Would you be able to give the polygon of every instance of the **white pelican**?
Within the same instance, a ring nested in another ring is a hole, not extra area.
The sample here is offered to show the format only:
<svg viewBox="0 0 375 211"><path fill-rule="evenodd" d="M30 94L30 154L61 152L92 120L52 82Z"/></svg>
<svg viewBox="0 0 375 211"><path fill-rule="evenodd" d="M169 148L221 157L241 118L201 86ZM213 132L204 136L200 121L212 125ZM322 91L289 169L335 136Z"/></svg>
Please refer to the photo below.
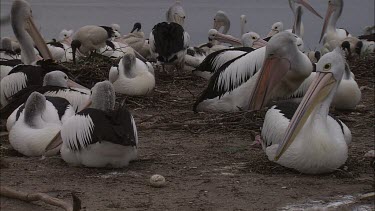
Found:
<svg viewBox="0 0 375 211"><path fill-rule="evenodd" d="M226 49L220 50L212 53L207 56L196 68L192 73L195 74L206 79L208 79L223 65L227 62L237 57L250 52L258 48L265 46L268 43L263 40L260 37L257 33L253 32L249 32L244 34L241 39L243 47ZM227 36L220 33L218 33L216 37L221 36L223 41L223 42L227 42Z"/></svg>
<svg viewBox="0 0 375 211"><path fill-rule="evenodd" d="M194 105L193 111L237 111L243 109L257 110L266 105L271 99L281 97L289 94L295 91L306 77L310 75L313 67L307 56L300 51L297 46L297 36L287 32L281 32L271 38L270 41L265 48L261 48L246 54L244 54L226 63L212 76L207 87L198 99Z"/></svg>
<svg viewBox="0 0 375 211"><path fill-rule="evenodd" d="M53 71L48 73L44 76L43 85L34 85L21 90L11 97L8 104L0 110L1 118L6 118L11 119L15 119L15 109L19 107L23 103L27 100L28 96L33 92L37 92L42 94L46 96L56 97L60 97L66 99L71 105L74 111L79 111L83 109L89 97L90 90L83 88L78 84L69 79L67 75L60 71ZM14 118L7 118L13 114Z"/></svg>
<svg viewBox="0 0 375 211"><path fill-rule="evenodd" d="M10 38L6 37L5 37L1 39L0 60L10 60L19 59L21 58L19 53L20 53L19 48L18 50L14 48L12 44L12 40Z"/></svg>
<svg viewBox="0 0 375 211"><path fill-rule="evenodd" d="M125 43L131 47L145 58L151 57L150 56L150 46L148 40L145 39L145 36L143 31L141 31L141 23L138 22L134 24L133 28L130 33L119 38L115 39L115 41L123 43Z"/></svg>
<svg viewBox="0 0 375 211"><path fill-rule="evenodd" d="M58 41L62 43L67 44L69 46L70 46L72 41L72 37L74 32L72 29L70 30L63 29L59 34L57 42Z"/></svg>
<svg viewBox="0 0 375 211"><path fill-rule="evenodd" d="M288 29L289 32L292 32L296 34L302 39L304 34L304 26L303 26L301 17L302 15L302 6L309 10L310 12L319 17L322 18L318 12L313 8L307 0L289 0L289 4L292 11L293 12L294 20L293 28L292 29ZM284 30L284 27L282 22L277 22L272 25L271 30L266 37L270 37ZM300 6L296 6L297 3Z"/></svg>
<svg viewBox="0 0 375 211"><path fill-rule="evenodd" d="M330 105L342 78L345 68L345 60L340 49L334 51L323 56L317 64L317 74L307 93L295 111L290 111L294 105L290 103L284 105L280 104L273 107L267 112L263 126L262 131L263 146L269 159L270 160L286 167L295 169L303 173L312 174L317 174L331 172L335 170L345 163L348 156L348 145L351 141L351 133L347 126L339 120L328 115ZM291 119L292 113L295 113Z"/></svg>
<svg viewBox="0 0 375 211"><path fill-rule="evenodd" d="M76 55L77 49L80 54L86 55L85 56L89 55L90 52L97 50L106 46L107 44L107 40L108 40L113 37L114 32L112 28L110 27L103 26L87 25L88 26L84 26L77 30L77 31L73 36L71 44L73 57L73 61L75 64L76 60Z"/></svg>
<svg viewBox="0 0 375 211"><path fill-rule="evenodd" d="M62 98L46 97L39 93L33 92L29 97L24 105L19 107L16 116L16 121L9 131L9 141L13 148L22 154L28 156L39 156L43 155L46 147L60 131L62 123L75 114L74 110L70 105L68 101ZM57 149L49 153L57 154Z"/></svg>
<svg viewBox="0 0 375 211"><path fill-rule="evenodd" d="M322 17L310 4L307 0L289 0L289 4L291 9L293 13L294 18L293 33L297 34L299 37L303 39L304 31L304 26L301 19L302 14L302 10L301 6L304 6L306 8L312 13L322 19ZM296 6L296 4L299 4L300 6Z"/></svg>
<svg viewBox="0 0 375 211"><path fill-rule="evenodd" d="M129 49L124 55L120 61L118 65L111 67L109 74L109 80L112 84L117 94L118 93L134 96L132 95L145 95L149 93L154 89L155 85L155 81L154 70L150 62L144 62L139 59L137 59L132 49Z"/></svg>
<svg viewBox="0 0 375 211"><path fill-rule="evenodd" d="M182 25L180 26L184 26L184 22L186 17L185 12L182 6L180 1L176 1L173 5L172 4L166 13L166 21L170 23L172 22Z"/></svg>
<svg viewBox="0 0 375 211"><path fill-rule="evenodd" d="M109 166L117 168L123 167L128 165L130 161L136 159L137 155L138 137L135 122L129 111L124 106L114 111L115 101L115 92L111 83L107 81L96 83L92 89L91 102L91 106L78 113L74 116L68 119L63 125L61 131L61 136L52 141L46 150L54 149L62 143L61 150L60 149L62 159L69 164L76 166L81 165L89 167L105 167Z"/></svg>
<svg viewBox="0 0 375 211"><path fill-rule="evenodd" d="M186 53L187 49L189 46L190 38L189 34L185 31L182 26L173 22L169 23L165 22L161 22L154 26L149 36L150 46L152 57L157 59L160 63L165 64L172 64L176 65L177 69L182 70L184 65L184 60Z"/></svg>
<svg viewBox="0 0 375 211"><path fill-rule="evenodd" d="M219 11L215 14L214 19L213 29L216 29L218 32L223 26L222 34L226 34L229 31L230 27L230 21L227 15L224 11L219 10Z"/></svg>
<svg viewBox="0 0 375 211"><path fill-rule="evenodd" d="M336 25L337 21L341 15L343 8L344 4L343 0L329 0L328 2L328 6L324 23L322 30L321 35L319 42L323 41L323 45L330 45L329 49L333 49L339 45L343 39L344 39L351 36L349 32L344 29L340 29L336 28Z"/></svg>

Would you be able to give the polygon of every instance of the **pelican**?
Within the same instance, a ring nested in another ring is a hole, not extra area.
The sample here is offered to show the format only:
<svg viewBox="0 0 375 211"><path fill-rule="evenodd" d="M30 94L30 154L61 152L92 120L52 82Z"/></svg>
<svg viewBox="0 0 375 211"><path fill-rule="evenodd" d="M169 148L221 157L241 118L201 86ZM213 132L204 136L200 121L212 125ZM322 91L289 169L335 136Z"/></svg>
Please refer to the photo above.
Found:
<svg viewBox="0 0 375 211"><path fill-rule="evenodd" d="M8 121L8 122L15 119L16 108L26 101L29 95L33 92L37 92L42 94L46 96L55 97L60 97L66 99L71 105L74 111L79 111L83 109L89 97L89 90L83 88L78 84L68 78L66 74L60 71L53 71L48 73L44 76L43 85L34 85L21 90L11 97L8 104L0 110L1 118L8 118ZM7 117L13 115L13 118L9 118Z"/></svg>
<svg viewBox="0 0 375 211"><path fill-rule="evenodd" d="M59 34L58 38L57 42L58 41L65 44L70 46L72 41L72 37L74 32L72 29L70 30L63 29Z"/></svg>
<svg viewBox="0 0 375 211"><path fill-rule="evenodd" d="M29 97L24 105L19 108L17 112L16 122L12 126L9 132L9 141L13 148L22 154L28 156L39 156L43 155L46 147L60 131L63 122L76 113L70 105L68 101L62 98L58 98L46 97L39 93L33 92ZM52 154L58 154L58 149L50 152Z"/></svg>
<svg viewBox="0 0 375 211"><path fill-rule="evenodd" d="M18 48L18 50L14 48L12 44L12 40L9 38L7 37L5 37L1 39L1 43L0 58L2 60L10 60L19 59L20 61L20 52Z"/></svg>
<svg viewBox="0 0 375 211"><path fill-rule="evenodd" d="M310 3L306 0L289 0L289 5L293 13L294 17L293 33L297 34L299 37L303 39L304 31L304 26L301 19L302 14L302 10L301 6L304 6L306 8L312 13L322 19L324 18L310 5ZM300 6L296 6L296 4L299 4Z"/></svg>
<svg viewBox="0 0 375 211"><path fill-rule="evenodd" d="M73 61L75 64L76 60L76 53L78 49L79 54L82 55L87 56L91 52L97 50L106 46L108 40L113 36L114 32L112 28L110 27L90 25L86 25L88 26L84 26L77 30L77 31L73 36L71 44L73 57Z"/></svg>
<svg viewBox="0 0 375 211"><path fill-rule="evenodd" d="M42 37L36 28L32 18L31 9L30 5L25 0L15 0L12 5L11 14L11 22L14 33L20 44L21 50L21 59L25 65L18 65L5 77L0 81L1 92L0 101L3 107L7 104L7 98L8 98L27 86L34 85L38 85L42 84L44 74L52 70L50 68L54 68L53 70L57 70L66 71L67 69L50 61L52 57ZM34 50L33 41L46 61L37 61ZM29 64L35 64L36 61L37 66L31 65Z"/></svg>
<svg viewBox="0 0 375 211"><path fill-rule="evenodd" d="M341 15L343 8L344 4L343 0L329 0L328 3L328 7L321 34L319 42L323 41L323 45L328 45L332 46L329 48L333 49L339 45L344 38L352 36L349 32L344 29L337 29L336 26L337 21Z"/></svg>
<svg viewBox="0 0 375 211"><path fill-rule="evenodd" d="M254 51L242 55L224 64L211 78L208 86L203 92L194 105L193 111L224 111L226 112L250 109L251 110L257 110L268 104L271 99L278 98L294 92L299 86L311 73L313 67L307 56L300 51L297 46L297 36L287 32L281 32L271 38L270 41L265 48L260 48Z"/></svg>
<svg viewBox="0 0 375 211"><path fill-rule="evenodd" d="M132 115L124 106L114 110L115 102L115 92L111 83L107 81L97 83L92 89L91 102L90 107L69 118L63 125L61 131L61 135L50 143L46 150L56 149L62 142L61 151L61 156L64 161L71 165L77 166L81 165L89 167L103 167L110 166L116 168L127 166L131 160L136 159L137 155L138 137L135 122Z"/></svg>
<svg viewBox="0 0 375 211"><path fill-rule="evenodd" d="M143 31L141 31L141 23L137 22L136 22L133 27L133 28L130 33L126 35L119 38L115 39L115 41L123 43L125 43L131 47L140 54L144 57L147 58L150 56L150 46L148 40L145 39L145 36Z"/></svg>
<svg viewBox="0 0 375 211"><path fill-rule="evenodd" d="M149 93L154 89L155 85L155 81L154 70L150 62L144 62L136 58L136 57L132 49L125 53L123 57L120 61L118 65L111 67L109 74L109 80L112 84L117 94L118 93L134 96L132 95L145 95Z"/></svg>
<svg viewBox="0 0 375 211"><path fill-rule="evenodd" d="M207 56L196 68L192 73L207 79L208 79L223 65L227 62L237 57L250 52L258 48L265 46L268 43L263 40L260 37L257 33L253 32L249 32L244 34L241 39L243 47L227 49L220 50L212 53ZM227 42L226 39L227 35L223 35L220 33L218 33L217 37L220 36L222 41Z"/></svg>
<svg viewBox="0 0 375 211"><path fill-rule="evenodd" d="M224 11L219 10L214 17L214 20L213 29L216 29L218 32L223 26L222 34L226 34L229 31L230 27L230 21L227 15Z"/></svg>
<svg viewBox="0 0 375 211"><path fill-rule="evenodd" d="M304 34L304 26L303 26L301 18L302 14L302 6L309 10L310 12L319 17L322 18L322 17L310 4L307 0L289 0L289 4L292 11L293 12L294 20L293 29L289 29L287 30L296 34L302 39ZM277 22L272 25L271 30L266 37L270 37L284 30L284 27L282 22ZM298 5L298 6L295 5L299 4Z"/></svg>
<svg viewBox="0 0 375 211"><path fill-rule="evenodd" d="M182 25L180 26L184 26L184 22L186 17L185 12L182 6L180 1L176 1L168 10L166 13L166 21L170 23L172 22Z"/></svg>
<svg viewBox="0 0 375 211"><path fill-rule="evenodd" d="M338 49L323 56L317 64L317 73L314 80L305 96L299 106L290 103L287 105L280 104L273 107L267 111L262 130L263 146L269 159L270 160L286 167L295 169L303 173L312 174L317 174L331 172L335 170L345 163L348 156L348 145L351 141L351 133L347 126L339 120L329 115L329 108L345 71L345 60L340 49Z"/></svg>
<svg viewBox="0 0 375 211"><path fill-rule="evenodd" d="M186 53L187 49L189 46L190 38L189 34L185 31L182 26L173 22L169 23L163 22L154 26L149 36L151 53L153 58L156 58L160 63L165 64L175 64L178 69L182 70L184 65L184 60Z"/></svg>

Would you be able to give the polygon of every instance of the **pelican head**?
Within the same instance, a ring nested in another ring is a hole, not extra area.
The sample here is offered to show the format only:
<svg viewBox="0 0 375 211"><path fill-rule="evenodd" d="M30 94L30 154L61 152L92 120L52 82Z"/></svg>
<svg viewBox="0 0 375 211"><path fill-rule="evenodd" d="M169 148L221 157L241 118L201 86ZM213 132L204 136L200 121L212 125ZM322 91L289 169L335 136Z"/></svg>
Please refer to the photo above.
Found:
<svg viewBox="0 0 375 211"><path fill-rule="evenodd" d="M331 52L324 55L319 61L316 66L317 73L315 78L311 84L302 101L296 111L289 124L284 137L278 149L275 158L276 162L283 154L293 142L301 129L315 109L321 106L321 104L330 105L332 101L336 91L343 77L345 70L345 59L343 55L344 53L341 49L337 48ZM328 114L328 108L327 110L327 116Z"/></svg>
<svg viewBox="0 0 375 211"><path fill-rule="evenodd" d="M186 17L185 12L182 6L180 1L176 1L168 10L166 14L167 22L174 22L180 24L182 27L184 24L184 22Z"/></svg>
<svg viewBox="0 0 375 211"><path fill-rule="evenodd" d="M221 33L225 34L229 31L230 25L230 21L228 17L224 11L219 10L214 17L214 23L213 28L217 30L220 30L221 27L223 27L223 32Z"/></svg>
<svg viewBox="0 0 375 211"><path fill-rule="evenodd" d="M32 127L36 128L40 125L39 122L41 119L42 114L44 111L46 107L46 97L41 94L37 92L33 92L28 98L25 104L25 114L24 112L25 119L25 123Z"/></svg>
<svg viewBox="0 0 375 211"><path fill-rule="evenodd" d="M113 85L108 81L102 81L104 82L99 82L95 84L93 88L91 90L91 95L88 104L91 108L93 108L105 111L109 111L114 109L115 103L115 91Z"/></svg>
<svg viewBox="0 0 375 211"><path fill-rule="evenodd" d="M307 77L311 74L313 67L308 57L299 50L297 44L297 36L289 32L284 31L277 34L271 38L266 47L265 59L254 89L250 99L250 110L258 110L265 106L273 99L284 97L294 92Z"/></svg>
<svg viewBox="0 0 375 211"><path fill-rule="evenodd" d="M120 28L119 24L114 23L110 25L113 30L119 32L120 32Z"/></svg>
<svg viewBox="0 0 375 211"><path fill-rule="evenodd" d="M36 61L36 57L34 52L34 48L33 41L41 53L41 54L44 59L51 59L52 56L49 50L37 28L33 20L31 7L29 3L23 0L15 0L12 5L11 12L11 23L14 33L16 37L20 43L21 47L22 59L25 64L30 64Z"/></svg>
<svg viewBox="0 0 375 211"><path fill-rule="evenodd" d="M254 32L249 32L244 34L243 34L241 39L244 47L251 47L255 49L262 47L267 45L267 42L260 38L259 34L258 34Z"/></svg>
<svg viewBox="0 0 375 211"><path fill-rule="evenodd" d="M271 26L271 30L267 35L267 37L271 37L280 32L284 30L283 23L281 22L277 22L275 23Z"/></svg>
<svg viewBox="0 0 375 211"><path fill-rule="evenodd" d="M230 35L223 34L219 32L215 29L210 29L208 33L208 38L211 42L211 40L216 40L220 42L227 43L238 46L242 45L242 42L238 39Z"/></svg>
<svg viewBox="0 0 375 211"><path fill-rule="evenodd" d="M60 41L65 42L65 43L70 45L70 44L72 40L73 30L69 30L63 29L59 34L58 38L59 40Z"/></svg>
<svg viewBox="0 0 375 211"><path fill-rule="evenodd" d="M302 5L303 6L307 9L312 13L322 19L323 18L311 5L308 1L309 0L289 0L289 4L291 9L292 9L293 13L297 12L296 11L296 4Z"/></svg>
<svg viewBox="0 0 375 211"><path fill-rule="evenodd" d="M328 2L328 6L321 34L319 42L321 42L322 39L327 30L327 28L329 24L330 21L332 25L335 25L337 20L341 15L343 8L344 4L343 0L329 0ZM335 14L334 17L333 16L332 18L333 14Z"/></svg>
<svg viewBox="0 0 375 211"><path fill-rule="evenodd" d="M44 76L43 85L44 86L49 86L47 85L54 86L64 87L73 88L82 88L86 89L86 88L79 84L69 79L69 78L64 72L60 71L53 71L48 73Z"/></svg>
<svg viewBox="0 0 375 211"><path fill-rule="evenodd" d="M131 33L133 33L136 29L138 33L141 29L141 23L137 22L134 24L132 31L131 29Z"/></svg>
<svg viewBox="0 0 375 211"><path fill-rule="evenodd" d="M10 38L6 37L5 37L1 39L1 48L5 50L13 51L12 42Z"/></svg>

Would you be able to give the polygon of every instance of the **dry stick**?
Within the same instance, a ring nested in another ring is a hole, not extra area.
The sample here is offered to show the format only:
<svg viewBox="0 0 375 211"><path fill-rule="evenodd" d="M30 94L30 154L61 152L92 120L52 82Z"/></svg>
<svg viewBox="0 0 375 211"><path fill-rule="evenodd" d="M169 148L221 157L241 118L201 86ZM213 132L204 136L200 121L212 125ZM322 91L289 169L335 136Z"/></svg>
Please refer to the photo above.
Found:
<svg viewBox="0 0 375 211"><path fill-rule="evenodd" d="M13 198L28 202L39 201L39 200L51 205L60 207L67 211L77 211L81 209L80 202L80 201L77 197L73 195L73 205L70 204L60 199L52 197L44 193L27 193L14 190L8 187L6 187L2 186L0 190L0 195L3 196L10 198Z"/></svg>

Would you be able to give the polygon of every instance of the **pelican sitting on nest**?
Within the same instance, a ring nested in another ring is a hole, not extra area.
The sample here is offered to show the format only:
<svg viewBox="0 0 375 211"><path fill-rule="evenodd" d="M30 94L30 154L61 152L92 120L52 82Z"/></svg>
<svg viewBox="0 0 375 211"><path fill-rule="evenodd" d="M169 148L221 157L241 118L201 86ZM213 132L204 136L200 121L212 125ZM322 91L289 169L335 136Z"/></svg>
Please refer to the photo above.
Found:
<svg viewBox="0 0 375 211"><path fill-rule="evenodd" d="M136 95L145 95L149 93L154 89L155 85L155 81L154 70L150 62L144 62L139 59L137 59L131 47L124 55L120 61L118 65L111 67L109 74L109 80L113 85L116 93L119 93L133 96Z"/></svg>
<svg viewBox="0 0 375 211"><path fill-rule="evenodd" d="M59 132L63 122L76 113L70 105L68 101L62 98L46 97L39 93L35 92L30 95L25 104L18 109L16 121L11 129L9 133L9 141L13 148L22 154L28 156L42 156L47 146ZM50 154L57 154L58 150L50 151Z"/></svg>
<svg viewBox="0 0 375 211"><path fill-rule="evenodd" d="M310 74L313 69L312 65L308 58L297 48L297 36L287 32L281 32L270 39L270 41L265 48L260 48L254 51L242 55L229 61L220 67L214 75L210 79L208 87L203 92L194 105L193 111L224 111L253 110L257 110L268 104L272 99L276 99L293 93Z"/></svg>
<svg viewBox="0 0 375 211"><path fill-rule="evenodd" d="M9 125L13 125L12 120L14 122L18 107L27 100L28 96L33 92L37 92L42 94L46 96L55 97L60 97L66 99L71 105L75 111L79 111L83 109L88 99L90 90L86 89L82 89L82 86L70 80L66 74L60 71L54 71L47 73L44 77L43 85L34 85L23 89L9 99L9 103L4 107L0 110L1 118L8 118L7 127L9 130ZM9 117L8 116L13 116L13 118Z"/></svg>
<svg viewBox="0 0 375 211"><path fill-rule="evenodd" d="M68 119L63 125L61 131L61 136L57 136L46 149L46 151L58 148L62 142L61 151L61 156L64 161L71 165L77 166L81 165L89 167L104 167L109 166L117 168L123 167L128 165L130 161L136 159L137 155L138 138L136 126L133 117L130 113L124 106L114 111L115 101L115 92L111 83L107 81L96 83L92 89L91 102L91 106L78 113L74 116Z"/></svg>
<svg viewBox="0 0 375 211"><path fill-rule="evenodd" d="M302 101L296 110L290 111L292 104L284 105L280 104L273 107L267 112L262 130L263 146L269 159L286 167L295 169L303 173L316 174L331 172L335 170L345 163L348 156L348 145L351 141L351 133L347 126L339 120L328 115L330 105L342 78L345 70L345 60L340 49L334 51L323 56L317 64L317 74L314 80Z"/></svg>
<svg viewBox="0 0 375 211"><path fill-rule="evenodd" d="M262 40L258 34L254 32L250 32L244 34L241 39L243 47L225 49L214 52L210 54L199 64L193 72L193 74L197 75L204 78L208 80L219 68L227 62L237 57L255 50L261 47L264 47L267 43L266 41ZM219 39L227 43L227 35L220 34L219 32L215 38L223 37Z"/></svg>

